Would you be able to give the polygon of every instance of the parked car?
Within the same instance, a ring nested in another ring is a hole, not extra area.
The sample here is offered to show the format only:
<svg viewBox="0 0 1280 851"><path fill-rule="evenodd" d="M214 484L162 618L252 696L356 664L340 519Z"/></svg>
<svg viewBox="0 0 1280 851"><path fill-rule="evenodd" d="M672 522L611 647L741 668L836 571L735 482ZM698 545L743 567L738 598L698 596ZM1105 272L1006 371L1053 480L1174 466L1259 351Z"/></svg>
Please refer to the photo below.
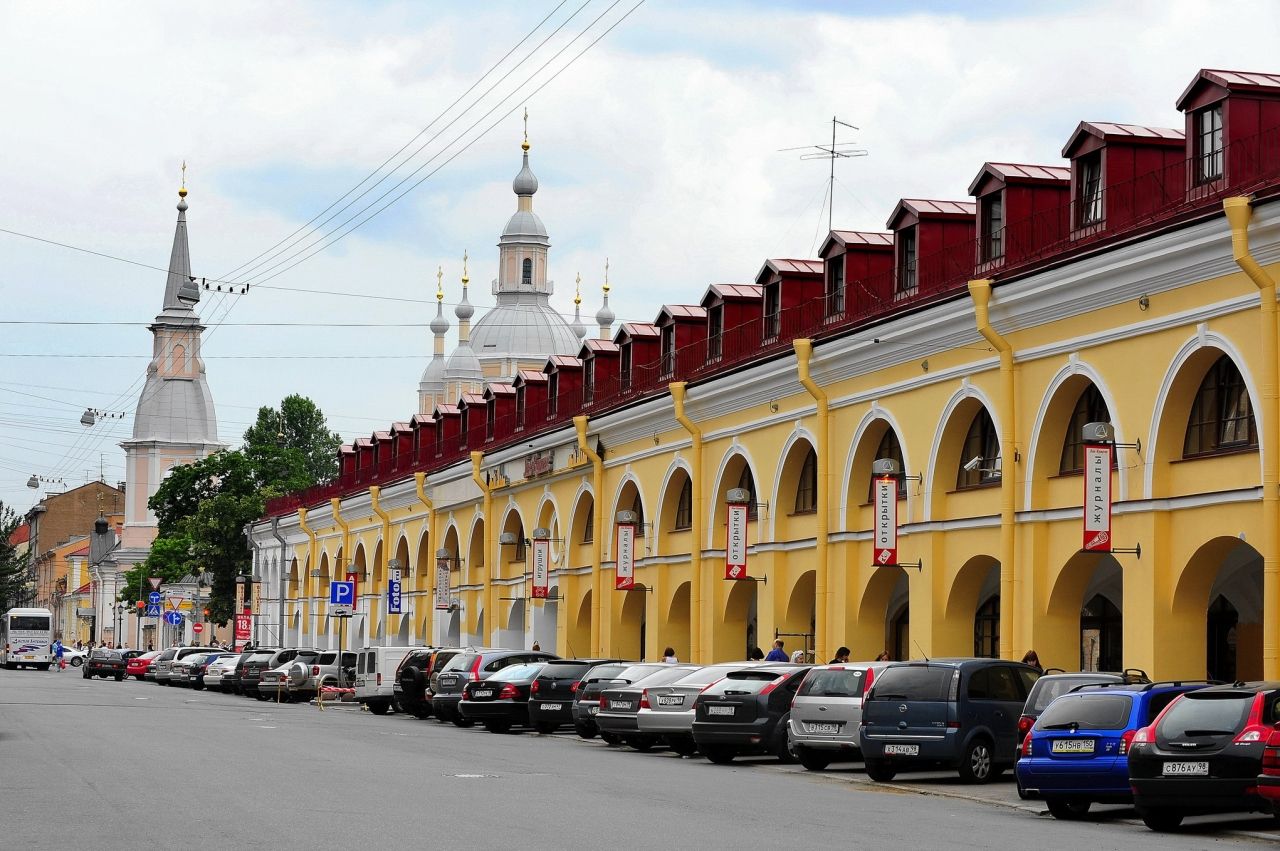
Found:
<svg viewBox="0 0 1280 851"><path fill-rule="evenodd" d="M1041 713L1057 698L1085 685L1107 683L1146 683L1151 681L1145 672L1138 669L1129 669L1123 672L1066 672L1050 669L1036 681L1029 693L1019 720L1018 733L1020 744Z"/></svg>
<svg viewBox="0 0 1280 851"><path fill-rule="evenodd" d="M791 752L806 769L813 771L824 770L835 760L855 760L861 758L858 743L858 732L861 724L863 699L878 673L893 663L883 662L862 662L828 665L811 668L803 679L792 702L787 732Z"/></svg>
<svg viewBox="0 0 1280 851"><path fill-rule="evenodd" d="M126 664L126 674L138 680L142 680L147 677L153 663L162 651L145 651L140 655L128 660Z"/></svg>
<svg viewBox="0 0 1280 851"><path fill-rule="evenodd" d="M82 676L87 679L98 677L113 677L118 681L123 681L126 675L126 661L120 652L105 648L93 648L82 664Z"/></svg>
<svg viewBox="0 0 1280 851"><path fill-rule="evenodd" d="M223 653L215 660L209 663L203 677L204 687L211 691L216 690L223 691L223 678L232 673L240 659L241 654L235 653Z"/></svg>
<svg viewBox="0 0 1280 851"><path fill-rule="evenodd" d="M239 693L247 697L257 697L259 684L265 671L291 660L297 655L297 649L261 648L256 650L238 665L239 679Z"/></svg>
<svg viewBox="0 0 1280 851"><path fill-rule="evenodd" d="M242 694L241 678L245 664L257 651L256 649L250 650L241 650L236 665L230 670L224 673L219 685L223 693Z"/></svg>
<svg viewBox="0 0 1280 851"><path fill-rule="evenodd" d="M403 646L369 646L356 651L354 690L354 699L375 714L385 715L394 707L393 685L396 680L394 673L398 671L400 664L414 648Z"/></svg>
<svg viewBox="0 0 1280 851"><path fill-rule="evenodd" d="M210 648L199 646L182 646L168 649L157 658L152 667L153 678L158 684L167 685L175 684L173 677L173 667L175 663L185 659L191 655L208 653ZM185 670L181 679L181 685L186 685Z"/></svg>
<svg viewBox="0 0 1280 851"><path fill-rule="evenodd" d="M203 654L196 654L185 660L186 666L187 684L194 690L204 690L207 685L206 679L208 670L211 664L226 658L233 658L233 655L219 651L213 651ZM175 663L175 672L181 663Z"/></svg>
<svg viewBox="0 0 1280 851"><path fill-rule="evenodd" d="M737 755L769 753L785 763L793 761L788 745L787 730L791 702L810 666L778 663L735 670L706 688L695 700L695 717L691 730L699 751L714 764L729 764Z"/></svg>
<svg viewBox="0 0 1280 851"><path fill-rule="evenodd" d="M287 696L289 700L308 700L316 696L320 688L337 686L341 683L350 683L357 663L357 651L345 651L341 653L341 662L338 650L325 650L314 656L304 657L301 652L287 667ZM259 692L263 693L265 681L259 688ZM339 669L340 665L344 672L340 674Z"/></svg>
<svg viewBox="0 0 1280 851"><path fill-rule="evenodd" d="M464 687L467 683L486 679L498 671L509 666L552 660L558 658L553 654L541 651L534 651L491 649L470 649L455 656L441 669L431 698L433 712L440 721L451 721L459 727L471 727L475 721L461 715L458 708Z"/></svg>
<svg viewBox="0 0 1280 851"><path fill-rule="evenodd" d="M647 751L660 741L659 735L640 733L638 726L638 712L650 706L647 688L663 686L679 680L698 670L699 666L686 664L676 665L669 664L631 683L604 683L599 702L599 710L595 717L595 721L602 737L608 742L619 741L638 751Z"/></svg>
<svg viewBox="0 0 1280 851"><path fill-rule="evenodd" d="M433 670L438 670L462 650L458 648L437 648L427 647L411 650L398 665L395 674L392 693L394 701L399 709L421 719L426 719L432 715L430 684Z"/></svg>
<svg viewBox="0 0 1280 851"><path fill-rule="evenodd" d="M730 672L764 664L751 662L716 663L702 667L669 684L658 686L645 684L648 692L648 705L641 705L636 716L636 723L639 734L661 737L671 749L680 755L692 755L698 751L692 735L692 726L695 714L694 701L702 690L721 679Z"/></svg>
<svg viewBox="0 0 1280 851"><path fill-rule="evenodd" d="M1135 805L1146 826L1155 831L1174 831L1187 815L1240 812L1276 812L1272 801L1259 794L1257 777L1262 771L1263 754L1270 736L1280 721L1280 682L1252 682L1208 687L1181 695L1150 725L1139 730L1130 742L1128 765Z"/></svg>
<svg viewBox="0 0 1280 851"><path fill-rule="evenodd" d="M299 685L303 681L310 668L320 657L321 651L314 648L294 648L292 652L280 654L279 663L272 667L264 669L261 673L253 696L262 701L271 700L282 702L291 700L290 683L296 667Z"/></svg>
<svg viewBox="0 0 1280 851"><path fill-rule="evenodd" d="M1206 682L1168 682L1134 685L1118 682L1080 686L1052 701L1023 740L1016 768L1017 784L1022 797L1042 797L1055 819L1075 819L1084 815L1093 803L1132 803L1127 753L1137 730L1151 724L1164 709L1182 693L1206 687Z"/></svg>
<svg viewBox="0 0 1280 851"><path fill-rule="evenodd" d="M598 714L601 691L610 684L620 685L631 683L665 667L663 663L610 663L593 667L578 684L571 712L576 732L583 738L594 738L599 731L594 718ZM608 744L618 744L620 740L609 733L603 737Z"/></svg>
<svg viewBox="0 0 1280 851"><path fill-rule="evenodd" d="M514 726L524 727L529 725L529 695L532 684L545 666L545 662L510 665L484 679L468 682L464 687L457 709L463 718L472 722L479 721L490 733L507 733Z"/></svg>
<svg viewBox="0 0 1280 851"><path fill-rule="evenodd" d="M965 659L937 659L926 662L896 663L882 670L863 702L859 742L867 775L875 781L889 781L901 770L957 769L963 781L984 784L1015 764L1018 751L1018 720L1030 691L1041 671L1020 663L984 658Z"/></svg>
<svg viewBox="0 0 1280 851"><path fill-rule="evenodd" d="M567 659L550 662L542 669L530 687L529 720L534 729L541 733L551 733L560 727L574 723L572 711L575 694L585 674L593 668L602 664L620 661L607 659Z"/></svg>
<svg viewBox="0 0 1280 851"><path fill-rule="evenodd" d="M1270 802L1274 812L1280 813L1280 725L1271 733L1265 746L1262 759L1262 773L1257 777L1259 795Z"/></svg>

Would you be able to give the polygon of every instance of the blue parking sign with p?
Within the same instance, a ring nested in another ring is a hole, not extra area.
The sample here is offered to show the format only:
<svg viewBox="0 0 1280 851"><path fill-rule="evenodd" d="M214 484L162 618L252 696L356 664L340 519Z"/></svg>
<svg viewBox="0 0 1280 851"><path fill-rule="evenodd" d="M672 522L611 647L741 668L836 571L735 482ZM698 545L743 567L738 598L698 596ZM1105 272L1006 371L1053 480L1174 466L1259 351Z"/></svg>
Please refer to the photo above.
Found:
<svg viewBox="0 0 1280 851"><path fill-rule="evenodd" d="M345 581L334 581L330 583L330 605L354 606L354 583Z"/></svg>
<svg viewBox="0 0 1280 851"><path fill-rule="evenodd" d="M401 614L402 599L401 592L401 582L396 580L390 580L388 590L388 614Z"/></svg>

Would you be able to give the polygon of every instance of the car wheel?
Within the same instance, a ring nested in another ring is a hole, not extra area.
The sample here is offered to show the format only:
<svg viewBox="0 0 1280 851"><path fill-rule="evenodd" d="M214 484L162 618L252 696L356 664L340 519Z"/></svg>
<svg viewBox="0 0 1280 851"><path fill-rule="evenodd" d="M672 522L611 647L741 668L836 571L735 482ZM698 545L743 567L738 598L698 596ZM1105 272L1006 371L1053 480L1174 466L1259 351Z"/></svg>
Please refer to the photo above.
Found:
<svg viewBox="0 0 1280 851"><path fill-rule="evenodd" d="M114 678L118 682L122 682L125 678L123 674L116 674Z"/></svg>
<svg viewBox="0 0 1280 851"><path fill-rule="evenodd" d="M576 733L583 739L592 739L596 737L599 731L594 726L576 725L575 728Z"/></svg>
<svg viewBox="0 0 1280 851"><path fill-rule="evenodd" d="M555 732L558 728L558 724L547 722L540 722L535 725L535 730L539 733L544 734L550 734Z"/></svg>
<svg viewBox="0 0 1280 851"><path fill-rule="evenodd" d="M695 742L690 737L684 736L668 736L667 741L668 745L672 751L681 756L690 756L697 753L697 747Z"/></svg>
<svg viewBox="0 0 1280 851"><path fill-rule="evenodd" d="M964 782L976 784L985 783L992 779L994 762L991 745L986 739L976 738L965 749L959 768L959 775Z"/></svg>
<svg viewBox="0 0 1280 851"><path fill-rule="evenodd" d="M826 769L831 763L831 758L826 755L808 748L797 748L797 756L800 763L806 770L813 771L821 771Z"/></svg>
<svg viewBox="0 0 1280 851"><path fill-rule="evenodd" d="M1143 808L1138 811L1144 823L1149 829L1159 832L1170 832L1176 830L1182 823L1184 816L1181 812L1169 809L1149 809Z"/></svg>
<svg viewBox="0 0 1280 851"><path fill-rule="evenodd" d="M731 747L721 745L717 746L710 745L699 748L704 755L711 763L719 765L726 765L732 763L737 755L735 750Z"/></svg>
<svg viewBox="0 0 1280 851"><path fill-rule="evenodd" d="M896 777L897 769L885 761L881 760L867 759L865 762L865 772L870 779L877 782L890 782Z"/></svg>
<svg viewBox="0 0 1280 851"><path fill-rule="evenodd" d="M1061 820L1077 820L1087 815L1092 802L1085 800L1057 797L1052 797L1044 799L1051 815L1055 818Z"/></svg>
<svg viewBox="0 0 1280 851"><path fill-rule="evenodd" d="M387 703L379 702L370 702L366 704L369 711L376 715L386 715L390 712L390 707Z"/></svg>
<svg viewBox="0 0 1280 851"><path fill-rule="evenodd" d="M775 729L770 749L771 753L778 758L782 764L793 764L796 760L790 749L787 730L789 726L789 715L784 715L779 721Z"/></svg>
<svg viewBox="0 0 1280 851"><path fill-rule="evenodd" d="M639 752L647 752L652 750L656 743L650 736L632 736L625 739L624 743L631 748Z"/></svg>
<svg viewBox="0 0 1280 851"><path fill-rule="evenodd" d="M453 724L461 728L469 728L474 726L475 721L464 717L459 713L454 712L451 720Z"/></svg>
<svg viewBox="0 0 1280 851"><path fill-rule="evenodd" d="M511 722L505 721L486 721L484 724L485 729L490 733L503 734L510 732L512 726Z"/></svg>
<svg viewBox="0 0 1280 851"><path fill-rule="evenodd" d="M609 732L601 731L598 734L603 742L610 746L618 746L621 742L621 737Z"/></svg>
<svg viewBox="0 0 1280 851"><path fill-rule="evenodd" d="M79 667L83 664L83 660L77 657L70 660L71 667Z"/></svg>

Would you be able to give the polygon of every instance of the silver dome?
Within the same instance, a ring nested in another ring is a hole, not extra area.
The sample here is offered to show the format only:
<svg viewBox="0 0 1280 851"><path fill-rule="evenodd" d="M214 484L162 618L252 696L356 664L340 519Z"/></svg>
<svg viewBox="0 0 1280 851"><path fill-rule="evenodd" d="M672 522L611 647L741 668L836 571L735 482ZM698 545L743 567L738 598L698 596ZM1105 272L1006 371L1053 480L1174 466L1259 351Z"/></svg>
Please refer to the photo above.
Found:
<svg viewBox="0 0 1280 851"><path fill-rule="evenodd" d="M135 412L132 440L154 440L182 444L219 444L216 414L210 391L202 375L200 380L163 379L153 371L148 377Z"/></svg>
<svg viewBox="0 0 1280 851"><path fill-rule="evenodd" d="M565 319L547 303L545 295L533 293L523 293L513 299L509 293L500 295L498 304L487 312L471 330L471 347L480 358L500 357L512 357L520 359L543 358L553 354L574 355L580 347L580 339Z"/></svg>
<svg viewBox="0 0 1280 851"><path fill-rule="evenodd" d="M445 364L444 373L446 381L469 381L480 382L484 379L480 361L471 345L464 343L460 343L449 356Z"/></svg>
<svg viewBox="0 0 1280 851"><path fill-rule="evenodd" d="M519 196L530 196L536 193L539 185L536 177L531 170L529 166L529 159L527 149L523 155L523 167L513 181L513 191Z"/></svg>
<svg viewBox="0 0 1280 851"><path fill-rule="evenodd" d="M510 218L500 238L499 244L510 243L534 243L542 245L550 245L546 228L536 213L530 210L517 210Z"/></svg>

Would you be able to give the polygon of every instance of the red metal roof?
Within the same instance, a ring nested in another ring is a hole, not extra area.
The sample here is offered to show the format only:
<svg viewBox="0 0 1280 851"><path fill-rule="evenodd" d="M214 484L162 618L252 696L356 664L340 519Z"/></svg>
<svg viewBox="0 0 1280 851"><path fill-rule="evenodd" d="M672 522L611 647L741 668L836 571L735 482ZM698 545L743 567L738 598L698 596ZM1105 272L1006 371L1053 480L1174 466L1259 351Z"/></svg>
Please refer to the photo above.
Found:
<svg viewBox="0 0 1280 851"><path fill-rule="evenodd" d="M352 453L355 451L353 444L343 444L340 448L341 453Z"/></svg>
<svg viewBox="0 0 1280 851"><path fill-rule="evenodd" d="M515 381L521 381L525 383L536 382L546 382L547 378L544 372L538 370L522 369L517 374Z"/></svg>
<svg viewBox="0 0 1280 851"><path fill-rule="evenodd" d="M1033 182L1037 183L1050 182L1069 182L1071 174L1070 166L1050 166L992 162L986 162L968 188L969 195L974 195L979 185L986 175L993 175L1006 183Z"/></svg>
<svg viewBox="0 0 1280 851"><path fill-rule="evenodd" d="M402 433L411 432L412 428L408 422L398 421L393 423L391 429L392 433Z"/></svg>
<svg viewBox="0 0 1280 851"><path fill-rule="evenodd" d="M733 284L715 284L708 288L708 292L724 299L758 300L763 298L763 287L759 285Z"/></svg>
<svg viewBox="0 0 1280 851"><path fill-rule="evenodd" d="M368 438L355 438L354 445L356 449L368 447L372 446L372 441Z"/></svg>
<svg viewBox="0 0 1280 851"><path fill-rule="evenodd" d="M606 354L619 352L619 346L612 341L594 338L590 338L584 341L582 348L579 352L588 351L594 353L602 353Z"/></svg>
<svg viewBox="0 0 1280 851"><path fill-rule="evenodd" d="M776 272L783 273L818 274L823 273L823 264L821 260L805 259L781 259L768 259L765 264Z"/></svg>
<svg viewBox="0 0 1280 851"><path fill-rule="evenodd" d="M90 581L77 588L74 593L77 595L90 594L92 590L92 581ZM87 554L87 547L86 552Z"/></svg>
<svg viewBox="0 0 1280 851"><path fill-rule="evenodd" d="M487 401L482 393L465 393L461 395L459 409L463 403L469 406L483 406L487 404Z"/></svg>
<svg viewBox="0 0 1280 851"><path fill-rule="evenodd" d="M1139 125L1081 121L1062 149L1062 157L1068 157L1082 135L1092 135L1108 141L1141 140L1145 142L1178 145L1184 143L1185 135L1182 129L1150 127Z"/></svg>
<svg viewBox="0 0 1280 851"><path fill-rule="evenodd" d="M416 426L420 426L430 424L434 422L431 416L426 414L415 414L411 419L411 425Z"/></svg>
<svg viewBox="0 0 1280 851"><path fill-rule="evenodd" d="M916 199L901 199L895 207L889 218L886 226L893 229L904 212L911 212L917 219L971 217L975 214L976 208L975 202Z"/></svg>
<svg viewBox="0 0 1280 851"><path fill-rule="evenodd" d="M1206 82L1218 85L1229 90L1264 91L1280 94L1280 74L1207 69L1201 69L1179 97L1175 107L1180 110L1184 109L1184 104L1201 84Z"/></svg>
<svg viewBox="0 0 1280 851"><path fill-rule="evenodd" d="M68 553L68 557L73 557L88 556L90 552L90 547L86 543L86 545L72 552Z"/></svg>
<svg viewBox="0 0 1280 851"><path fill-rule="evenodd" d="M649 323L625 322L620 325L619 331L615 335L616 340L624 335L632 338L645 337L656 337L660 334L659 329L654 325Z"/></svg>
<svg viewBox="0 0 1280 851"><path fill-rule="evenodd" d="M674 319L705 319L706 315L706 310L700 306L692 305L674 304L676 305L663 305L659 313L659 319L664 314L671 316Z"/></svg>
<svg viewBox="0 0 1280 851"><path fill-rule="evenodd" d="M829 235L846 245L893 246L893 234L885 232L871 232L836 230L832 230Z"/></svg>
<svg viewBox="0 0 1280 851"><path fill-rule="evenodd" d="M460 411L457 405L446 403L441 403L436 406L436 419L439 419L439 415L459 415Z"/></svg>
<svg viewBox="0 0 1280 851"><path fill-rule="evenodd" d="M391 433L388 431L375 431L372 436L373 440L382 441L391 440Z"/></svg>
<svg viewBox="0 0 1280 851"><path fill-rule="evenodd" d="M573 356L559 355L553 355L548 359L548 364L563 369L580 369L582 366L582 361L578 358Z"/></svg>
<svg viewBox="0 0 1280 851"><path fill-rule="evenodd" d="M9 537L9 545L16 546L20 544L29 542L30 538L30 526L26 523L21 523Z"/></svg>
<svg viewBox="0 0 1280 851"><path fill-rule="evenodd" d="M515 389L511 384L496 382L488 385L485 394L487 396L512 395L515 393Z"/></svg>

